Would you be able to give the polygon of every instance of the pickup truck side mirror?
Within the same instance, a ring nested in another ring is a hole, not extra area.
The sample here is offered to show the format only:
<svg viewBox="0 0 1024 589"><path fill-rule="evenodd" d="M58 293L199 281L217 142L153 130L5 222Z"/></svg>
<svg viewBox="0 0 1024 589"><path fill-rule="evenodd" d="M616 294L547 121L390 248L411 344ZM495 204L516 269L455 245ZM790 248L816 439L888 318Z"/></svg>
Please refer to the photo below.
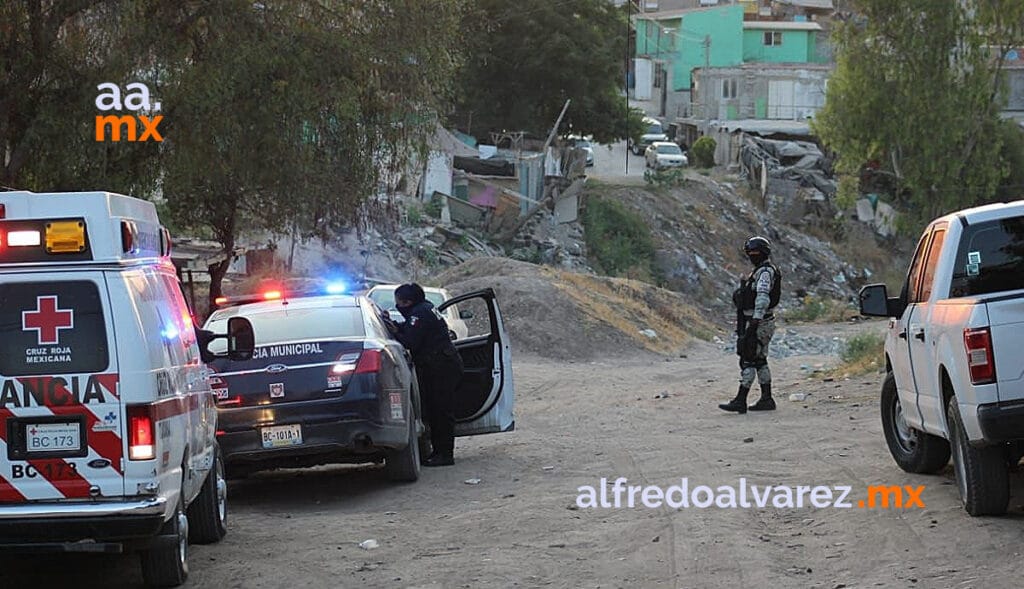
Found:
<svg viewBox="0 0 1024 589"><path fill-rule="evenodd" d="M898 317L902 315L904 310L904 306L899 297L888 298L886 285L882 284L873 284L862 287L858 296L861 315L867 316L886 317Z"/></svg>

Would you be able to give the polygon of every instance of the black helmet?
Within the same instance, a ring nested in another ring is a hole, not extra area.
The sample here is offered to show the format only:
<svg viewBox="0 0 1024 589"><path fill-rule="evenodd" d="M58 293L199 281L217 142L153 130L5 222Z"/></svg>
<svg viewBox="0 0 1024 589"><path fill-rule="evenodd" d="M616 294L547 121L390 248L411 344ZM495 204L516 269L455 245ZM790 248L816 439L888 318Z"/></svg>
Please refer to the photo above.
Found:
<svg viewBox="0 0 1024 589"><path fill-rule="evenodd" d="M743 248L748 257L755 252L762 254L765 258L770 257L771 253L770 243L768 239L760 236L753 236L746 241Z"/></svg>

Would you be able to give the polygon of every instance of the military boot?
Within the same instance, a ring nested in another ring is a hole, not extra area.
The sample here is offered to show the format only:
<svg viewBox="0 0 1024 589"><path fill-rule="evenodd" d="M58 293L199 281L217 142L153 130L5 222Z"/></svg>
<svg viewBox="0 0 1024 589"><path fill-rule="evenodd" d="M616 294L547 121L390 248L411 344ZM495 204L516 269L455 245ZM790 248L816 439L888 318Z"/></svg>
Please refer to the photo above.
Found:
<svg viewBox="0 0 1024 589"><path fill-rule="evenodd" d="M771 388L771 383L761 384L760 387L761 395L759 400L753 405L749 407L749 411L770 411L776 409L776 403L772 397Z"/></svg>
<svg viewBox="0 0 1024 589"><path fill-rule="evenodd" d="M746 404L749 388L741 385L740 386L735 398L728 403L718 405L719 408L725 411L737 412L744 415L747 411L747 406Z"/></svg>

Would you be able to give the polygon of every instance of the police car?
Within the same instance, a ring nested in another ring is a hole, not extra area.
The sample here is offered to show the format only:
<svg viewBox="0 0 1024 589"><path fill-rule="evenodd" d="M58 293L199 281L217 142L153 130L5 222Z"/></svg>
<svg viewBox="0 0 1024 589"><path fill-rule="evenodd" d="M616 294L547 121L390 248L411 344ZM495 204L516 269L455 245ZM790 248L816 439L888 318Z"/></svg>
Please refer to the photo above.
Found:
<svg viewBox="0 0 1024 589"><path fill-rule="evenodd" d="M242 476L256 470L333 463L383 462L391 480L416 481L420 471L420 457L430 452L422 421L418 386L410 357L401 344L392 338L380 317L384 312L366 297L335 294L290 293L274 289L253 295L218 298L219 309L207 319L206 329L221 330L231 318L244 317L252 322L257 346L251 360L220 359L213 362L219 413L218 440L230 473ZM465 363L465 376L456 394L456 436L510 431L514 426L514 395L510 347L493 290L488 289L452 299L440 306L441 313L448 306L474 302L487 312L477 333L454 342ZM338 291L329 284L326 291Z"/></svg>
<svg viewBox="0 0 1024 589"><path fill-rule="evenodd" d="M199 340L169 257L171 242L151 203L115 193L0 193L0 550L140 551L144 579L152 585L171 586L183 583L188 573L188 542L218 542L226 532L226 496L222 462L215 440L216 411ZM239 359L251 354L252 326L242 319L228 325L224 352Z"/></svg>

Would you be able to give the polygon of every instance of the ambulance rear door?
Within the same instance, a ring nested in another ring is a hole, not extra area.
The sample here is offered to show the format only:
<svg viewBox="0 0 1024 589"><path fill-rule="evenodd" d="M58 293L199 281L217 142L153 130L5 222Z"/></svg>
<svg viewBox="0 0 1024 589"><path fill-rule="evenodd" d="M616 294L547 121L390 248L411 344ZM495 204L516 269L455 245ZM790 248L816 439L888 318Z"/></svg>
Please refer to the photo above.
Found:
<svg viewBox="0 0 1024 589"><path fill-rule="evenodd" d="M26 502L118 497L124 496L123 459L124 414L119 399L119 375L105 275L96 271L28 271L0 272L0 504Z"/></svg>

